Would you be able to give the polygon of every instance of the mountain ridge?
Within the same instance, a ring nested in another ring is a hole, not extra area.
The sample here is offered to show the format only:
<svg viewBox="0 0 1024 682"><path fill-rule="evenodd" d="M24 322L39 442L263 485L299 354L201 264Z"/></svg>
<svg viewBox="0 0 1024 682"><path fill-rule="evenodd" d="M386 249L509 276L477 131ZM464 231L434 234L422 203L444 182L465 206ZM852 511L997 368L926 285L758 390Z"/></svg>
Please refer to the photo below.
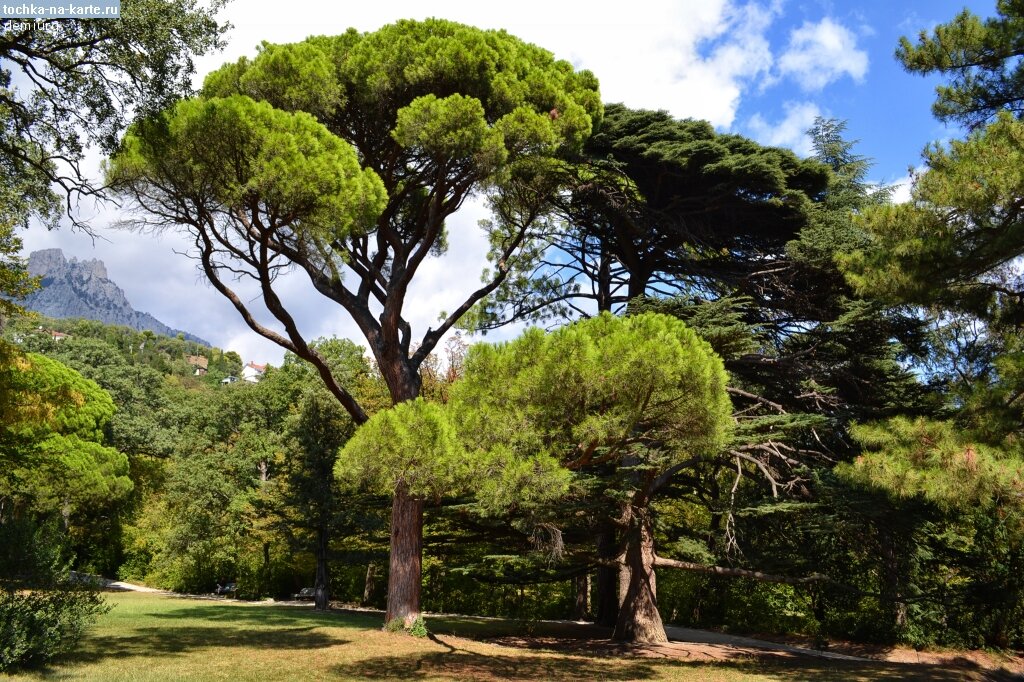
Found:
<svg viewBox="0 0 1024 682"><path fill-rule="evenodd" d="M109 279L105 264L99 259L78 260L74 257L66 258L59 247L31 252L28 259L29 274L41 278L41 287L18 302L25 308L53 318L85 318L107 323L127 326L140 331L145 330L171 337L181 334L187 339L210 347L208 342L188 332L172 328L148 313L134 310L121 287Z"/></svg>

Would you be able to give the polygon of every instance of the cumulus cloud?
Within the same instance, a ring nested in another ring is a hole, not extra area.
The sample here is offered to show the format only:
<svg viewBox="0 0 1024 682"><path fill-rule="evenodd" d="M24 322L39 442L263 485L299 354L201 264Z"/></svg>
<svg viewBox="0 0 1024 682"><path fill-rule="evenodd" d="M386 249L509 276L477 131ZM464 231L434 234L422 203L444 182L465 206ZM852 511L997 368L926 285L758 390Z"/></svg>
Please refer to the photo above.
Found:
<svg viewBox="0 0 1024 682"><path fill-rule="evenodd" d="M806 22L792 32L787 48L778 60L779 71L784 76L792 77L805 91L817 91L846 75L860 82L868 71L868 57L865 51L857 47L857 39L853 32L828 17L816 23Z"/></svg>
<svg viewBox="0 0 1024 682"><path fill-rule="evenodd" d="M678 62L675 72L677 80L667 92L651 92L652 97L666 97L670 110L677 115L705 119L717 126L728 127L732 125L743 93L754 81L768 79L774 60L766 32L780 12L777 5L763 6L749 3L744 5L724 5L716 23L709 25L704 34L694 36L691 44L676 54Z"/></svg>
<svg viewBox="0 0 1024 682"><path fill-rule="evenodd" d="M524 0L505 6L462 0L439 0L430 4L411 0L327 6L307 0L295 0L285 16L271 0L252 0L228 4L223 15L236 27L228 34L230 43L224 53L203 58L199 67L204 72L244 55L252 55L260 41L289 42L303 39L309 32L340 33L350 26L368 32L401 18L440 17L484 28L504 29L573 63L576 67L590 69L600 78L603 101L622 102L634 108L666 109L677 117L705 118L718 126L731 126L743 91L754 81L765 78L774 61L765 32L782 13L779 0L739 2L732 0L639 0L626 4L594 4L582 12L578 3Z"/></svg>
<svg viewBox="0 0 1024 682"><path fill-rule="evenodd" d="M788 147L801 156L809 156L813 151L810 138L807 134L817 116L822 116L821 111L817 105L811 102L787 102L784 107L785 114L781 120L771 123L758 113L752 116L746 125L753 138L765 145Z"/></svg>

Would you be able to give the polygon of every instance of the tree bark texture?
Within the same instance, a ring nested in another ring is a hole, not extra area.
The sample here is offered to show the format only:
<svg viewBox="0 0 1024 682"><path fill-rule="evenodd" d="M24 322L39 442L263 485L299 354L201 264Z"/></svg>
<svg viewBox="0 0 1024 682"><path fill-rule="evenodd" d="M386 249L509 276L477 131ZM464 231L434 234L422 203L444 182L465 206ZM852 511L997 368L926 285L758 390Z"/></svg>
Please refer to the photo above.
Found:
<svg viewBox="0 0 1024 682"><path fill-rule="evenodd" d="M632 571L629 565L623 561L618 564L617 571L617 601L619 613L620 613L624 605L630 584Z"/></svg>
<svg viewBox="0 0 1024 682"><path fill-rule="evenodd" d="M377 568L376 563L371 561L368 565L365 578L363 594L361 604L363 606L368 606L372 604L373 599L376 589Z"/></svg>
<svg viewBox="0 0 1024 682"><path fill-rule="evenodd" d="M654 565L655 557L653 531L648 511L643 509L636 512L627 536L624 560L624 568L628 570L624 595L612 639L626 642L646 644L666 643L668 639L657 605L657 595Z"/></svg>
<svg viewBox="0 0 1024 682"><path fill-rule="evenodd" d="M385 620L389 623L398 617L409 627L420 614L423 506L423 501L411 496L404 483L398 486L394 495L391 520L388 596Z"/></svg>

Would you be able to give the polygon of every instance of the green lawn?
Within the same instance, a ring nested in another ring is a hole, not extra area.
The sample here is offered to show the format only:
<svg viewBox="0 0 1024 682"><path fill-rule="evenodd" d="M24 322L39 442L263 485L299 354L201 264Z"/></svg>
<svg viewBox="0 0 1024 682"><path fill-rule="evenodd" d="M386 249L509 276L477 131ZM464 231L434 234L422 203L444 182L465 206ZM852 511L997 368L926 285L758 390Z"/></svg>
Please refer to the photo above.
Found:
<svg viewBox="0 0 1024 682"><path fill-rule="evenodd" d="M712 663L644 657L631 652L571 653L501 646L445 634L426 640L381 631L380 616L341 612L319 614L308 608L206 601L130 593L114 593L107 596L114 609L101 618L77 651L47 669L0 678L18 680L92 680L110 682L121 680L375 680L398 679L425 680L534 680L538 681L603 680L698 680L702 682L770 680L936 680L987 679L979 673L893 665L845 665L812 659L802 660L736 661ZM497 620L492 626L473 620L452 618L428 620L428 627L440 633L453 632L475 637L505 634L515 625Z"/></svg>

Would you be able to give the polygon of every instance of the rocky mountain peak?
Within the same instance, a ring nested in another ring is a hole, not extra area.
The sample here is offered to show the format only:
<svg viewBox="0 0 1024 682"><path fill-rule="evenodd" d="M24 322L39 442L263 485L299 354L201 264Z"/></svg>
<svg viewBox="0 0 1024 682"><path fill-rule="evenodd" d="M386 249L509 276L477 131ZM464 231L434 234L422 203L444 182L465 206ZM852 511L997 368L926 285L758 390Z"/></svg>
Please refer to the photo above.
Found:
<svg viewBox="0 0 1024 682"><path fill-rule="evenodd" d="M110 280L104 263L97 259L79 260L75 258L66 259L61 249L52 248L33 252L29 255L28 268L31 275L41 277L41 288L25 298L21 303L26 308L50 317L61 318L86 318L110 324L117 324L172 337L180 333L189 339L209 346L207 342L191 334L171 328L147 313L134 310L121 287Z"/></svg>
<svg viewBox="0 0 1024 682"><path fill-rule="evenodd" d="M66 271L68 263L64 257L62 250L58 248L52 248L33 252L29 255L28 264L28 270L31 276L61 276Z"/></svg>

